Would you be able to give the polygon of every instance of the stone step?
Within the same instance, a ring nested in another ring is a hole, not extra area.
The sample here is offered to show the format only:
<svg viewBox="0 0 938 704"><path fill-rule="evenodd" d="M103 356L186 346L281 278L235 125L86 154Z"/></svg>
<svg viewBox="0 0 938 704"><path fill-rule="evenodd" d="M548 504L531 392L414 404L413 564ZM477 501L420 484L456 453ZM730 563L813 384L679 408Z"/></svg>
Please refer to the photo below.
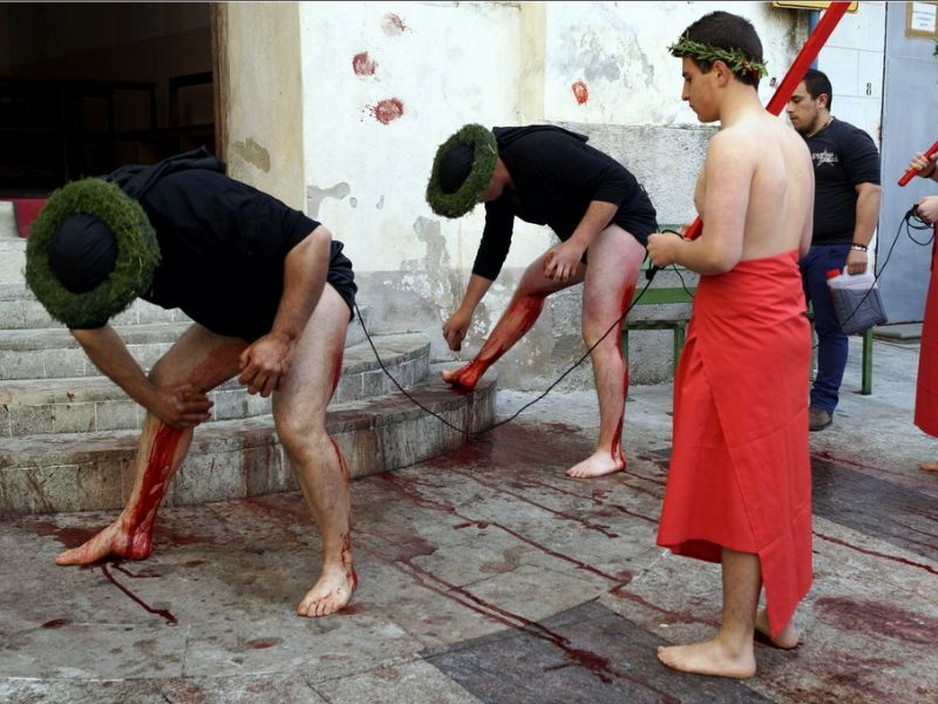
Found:
<svg viewBox="0 0 938 704"><path fill-rule="evenodd" d="M18 281L0 281L0 326L4 329L13 329L64 328L63 324L51 318L20 277ZM189 318L178 309L165 309L137 298L126 310L112 318L110 323L119 326L160 323L189 322ZM2 241L0 241L0 256L2 256Z"/></svg>
<svg viewBox="0 0 938 704"><path fill-rule="evenodd" d="M145 412L115 384L102 375L70 378L0 380L0 438L49 433L90 432L140 428ZM334 397L334 402L354 401L391 392L398 387L381 368L381 362L400 386L408 387L423 379L429 372L430 339L421 332L374 336L373 341L381 360L380 364L370 343L364 342L347 347L343 356L343 370ZM208 394L214 403L212 422L269 414L271 400L248 394L235 378Z"/></svg>
<svg viewBox="0 0 938 704"><path fill-rule="evenodd" d="M0 276L0 342L5 330L25 330L48 329L67 330L63 324L52 319L41 304L36 299L23 280L4 282ZM178 309L165 309L138 298L126 310L112 318L109 322L116 327L153 324L190 323L191 319ZM361 324L357 317L349 327L350 345L364 340L364 335L360 328ZM370 307L359 305L366 326L370 318ZM0 258L3 254L3 242L0 240Z"/></svg>
<svg viewBox="0 0 938 704"><path fill-rule="evenodd" d="M24 275L26 258L25 253L25 246L26 240L15 235L15 224L12 234L3 234L4 227L3 223L6 219L0 216L0 283L21 283L25 282ZM9 219L12 223L12 206ZM4 205L0 201L0 206Z"/></svg>
<svg viewBox="0 0 938 704"><path fill-rule="evenodd" d="M68 378L100 375L100 371L95 367L66 327L29 327L0 330L0 380L18 380ZM191 321L183 316L178 322L164 322L120 324L115 320L114 328L127 345L131 354L144 369L150 368L171 346ZM346 346L360 344L365 338L362 322L356 318L347 330ZM367 320L367 311L361 311Z"/></svg>
<svg viewBox="0 0 938 704"><path fill-rule="evenodd" d="M482 432L494 424L496 381L491 369L472 393L456 392L440 380L438 372L447 365L433 365L428 376L407 390L410 399L399 392L329 406L328 430L342 450L352 478L397 469L462 447L469 433ZM132 484L138 431L125 430L90 433L60 433L0 439L0 514L16 514L121 509ZM210 423L197 428L189 454L170 486L165 502L170 505L191 505L294 490L298 488L275 433L271 416L259 416L248 419ZM457 429L448 426L425 409L437 414Z"/></svg>

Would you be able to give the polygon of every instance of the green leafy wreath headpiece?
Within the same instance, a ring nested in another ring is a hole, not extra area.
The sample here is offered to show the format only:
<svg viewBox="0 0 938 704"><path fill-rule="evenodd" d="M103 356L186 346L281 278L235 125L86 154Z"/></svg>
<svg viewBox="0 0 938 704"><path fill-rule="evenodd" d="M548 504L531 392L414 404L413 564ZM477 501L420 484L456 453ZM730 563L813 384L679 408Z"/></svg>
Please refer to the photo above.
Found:
<svg viewBox="0 0 938 704"><path fill-rule="evenodd" d="M740 75L748 74L755 78L761 78L767 75L766 62L757 62L750 58L739 48L726 49L690 39L686 31L676 43L667 48L674 57L688 57L697 61L712 63L717 60L723 61L735 75Z"/></svg>
<svg viewBox="0 0 938 704"><path fill-rule="evenodd" d="M112 316L126 309L134 299L149 288L160 254L155 231L139 203L128 196L117 185L98 178L85 178L68 184L53 193L33 223L26 247L26 281L32 292L53 318L72 328L99 328ZM107 225L114 237L117 251L113 270L99 285L87 292L74 293L65 288L51 268L49 250L53 235L64 220L81 212L97 218Z"/></svg>
<svg viewBox="0 0 938 704"><path fill-rule="evenodd" d="M492 131L479 124L470 123L464 126L441 145L437 150L426 192L426 200L436 214L449 218L462 217L473 209L486 189L494 171L498 155L496 139ZM452 193L443 193L440 183L440 164L445 154L453 147L460 144L467 145L473 149L473 160L470 172L459 189Z"/></svg>

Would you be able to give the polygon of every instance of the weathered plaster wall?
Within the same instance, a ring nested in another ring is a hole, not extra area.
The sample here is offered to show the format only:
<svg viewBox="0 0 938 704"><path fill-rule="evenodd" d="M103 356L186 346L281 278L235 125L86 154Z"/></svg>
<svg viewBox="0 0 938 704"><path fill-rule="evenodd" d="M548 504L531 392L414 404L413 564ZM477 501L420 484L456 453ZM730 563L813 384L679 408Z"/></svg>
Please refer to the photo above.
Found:
<svg viewBox="0 0 938 704"><path fill-rule="evenodd" d="M433 215L423 196L436 147L463 124L505 125L551 122L588 134L595 145L620 159L644 184L657 207L661 224L687 222L695 217L690 193L714 126L701 125L681 98L680 64L666 50L688 24L713 9L729 9L752 20L762 38L770 72L759 91L767 102L808 34L808 13L777 9L765 2L694 2L630 3L316 2L285 5L272 12L270 4L228 5L243 21L239 69L232 68L232 86L256 80L256 95L266 95L276 86L279 109L241 104L232 96L231 142L254 140L273 154L270 144L291 149L302 162L301 178L272 158L269 178L293 196L293 183L303 183L302 206L343 241L358 274L360 307L370 309L370 327L375 331L422 330L431 336L435 360L455 359L440 337L440 326L462 297L483 223L483 208L457 221ZM499 385L509 388L543 389L585 352L579 336L580 290L573 289L552 297L534 330L499 363ZM506 267L479 308L462 359L477 350L503 310L525 266L555 240L547 229L518 222ZM632 381L656 381L670 374L670 341L666 333L643 333L632 336ZM563 380L563 387L591 385L588 363ZM298 42L299 76L287 69ZM244 173L261 176L252 161L240 165ZM292 11L298 13L296 37L289 30ZM855 34L843 42L864 41ZM299 120L302 134L292 131Z"/></svg>
<svg viewBox="0 0 938 704"><path fill-rule="evenodd" d="M226 156L230 174L276 196L294 208L306 210L305 193L303 115L312 105L304 106L298 8L296 3L222 3L219 8L226 13L227 45L220 50L227 51L229 103L228 107Z"/></svg>

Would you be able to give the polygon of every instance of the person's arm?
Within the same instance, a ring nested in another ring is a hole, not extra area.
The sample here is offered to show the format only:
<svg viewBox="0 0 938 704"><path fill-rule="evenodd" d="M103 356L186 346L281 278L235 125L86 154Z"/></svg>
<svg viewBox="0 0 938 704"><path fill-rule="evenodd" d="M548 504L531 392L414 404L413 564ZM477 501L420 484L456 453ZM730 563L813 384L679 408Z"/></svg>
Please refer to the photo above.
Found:
<svg viewBox="0 0 938 704"><path fill-rule="evenodd" d="M451 350L459 351L466 335L476 308L491 286L494 281L472 273L465 293L459 306L443 325L443 336Z"/></svg>
<svg viewBox="0 0 938 704"><path fill-rule="evenodd" d="M283 291L271 331L246 348L240 357L241 373L238 379L251 392L266 397L279 388L290 367L296 344L321 297L326 282L332 237L328 229L321 225L291 249L285 258Z"/></svg>
<svg viewBox="0 0 938 704"><path fill-rule="evenodd" d="M877 226L881 199L881 185L865 182L856 185L857 196L856 211L856 220L853 237L853 244L859 247L849 249L846 265L849 274L860 274L865 272L868 266L868 254L867 249L871 241Z"/></svg>
<svg viewBox="0 0 938 704"><path fill-rule="evenodd" d="M129 397L169 425L176 427L192 427L210 418L209 411L213 404L204 392L190 384L185 384L171 388L161 388L151 382L130 353L125 343L110 325L92 329L71 329L71 333L85 351L92 363L104 374L127 393Z"/></svg>
<svg viewBox="0 0 938 704"><path fill-rule="evenodd" d="M670 233L652 233L649 237L647 249L650 259L655 266L662 267L675 263L701 274L720 274L730 270L742 259L746 218L748 213L750 189L755 170L755 158L746 141L734 141L734 135L729 131L722 131L712 137L708 146L703 175L704 191L701 212L703 231L695 240L687 240Z"/></svg>
<svg viewBox="0 0 938 704"><path fill-rule="evenodd" d="M594 199L589 205L583 217L570 237L565 241L553 247L545 262L544 274L549 278L564 281L570 279L575 273L583 255L597 235L612 221L618 210L618 205L613 203Z"/></svg>
<svg viewBox="0 0 938 704"><path fill-rule="evenodd" d="M557 148L531 155L539 162L539 171L554 182L564 192L589 194L590 201L584 214L574 230L566 240L553 247L545 263L545 277L565 282L574 276L584 253L598 234L612 222L621 204L629 192L630 184L625 168L609 156L596 150L584 148L582 143L565 140L557 142Z"/></svg>

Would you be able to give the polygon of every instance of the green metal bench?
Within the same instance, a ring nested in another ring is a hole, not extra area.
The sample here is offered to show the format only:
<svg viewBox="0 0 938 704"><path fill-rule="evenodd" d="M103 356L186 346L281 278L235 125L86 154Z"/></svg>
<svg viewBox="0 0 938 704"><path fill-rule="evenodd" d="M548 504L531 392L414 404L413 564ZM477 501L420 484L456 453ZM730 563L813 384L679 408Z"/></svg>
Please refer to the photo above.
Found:
<svg viewBox="0 0 938 704"><path fill-rule="evenodd" d="M669 267L659 271L649 286L645 288L642 277L633 297L633 305L622 331L621 344L624 356L628 359L629 339L629 331L644 330L671 330L673 350L672 361L672 373L676 368L685 340L687 324L690 318L692 298L697 286L687 281L691 277L695 283L697 275L685 269ZM636 309L641 306L657 306L657 310L650 313L645 317L637 317ZM642 268L643 272L651 265L646 261Z"/></svg>
<svg viewBox="0 0 938 704"><path fill-rule="evenodd" d="M633 305L622 331L621 346L626 359L628 359L629 333L634 330L671 330L673 350L672 363L672 374L675 370L686 338L686 329L689 322L691 309L690 305L697 286L685 282L696 275L686 269L670 267L657 272L655 279L665 276L678 276L677 285L655 285L655 281L645 289L641 283L636 289ZM862 334L861 386L860 393L864 395L872 395L873 330L869 329ZM635 318L636 307L647 305L659 306L652 317ZM809 309L807 315L811 323L812 340L816 339L813 323L813 317ZM814 345L812 351L812 369L816 352ZM646 262L643 266L643 272L650 265Z"/></svg>

